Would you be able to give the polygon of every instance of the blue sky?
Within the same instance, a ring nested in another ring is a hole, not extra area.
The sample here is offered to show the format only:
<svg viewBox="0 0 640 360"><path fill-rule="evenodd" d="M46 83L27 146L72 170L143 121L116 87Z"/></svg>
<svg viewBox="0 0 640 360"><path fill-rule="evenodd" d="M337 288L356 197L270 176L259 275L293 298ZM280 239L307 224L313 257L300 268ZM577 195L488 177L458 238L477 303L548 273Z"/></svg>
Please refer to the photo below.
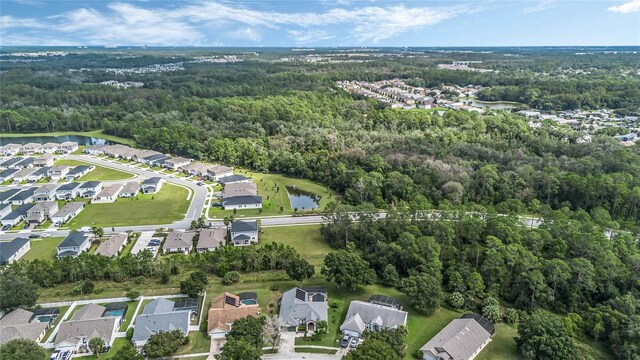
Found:
<svg viewBox="0 0 640 360"><path fill-rule="evenodd" d="M122 1L100 0L87 1L35 0L2 0L0 8L0 45L107 45L200 46L491 46L640 45L640 0L593 0L589 1L547 0L506 1L502 0L441 1L418 0L406 1L371 0L260 0L238 1L225 0L163 1L154 0Z"/></svg>

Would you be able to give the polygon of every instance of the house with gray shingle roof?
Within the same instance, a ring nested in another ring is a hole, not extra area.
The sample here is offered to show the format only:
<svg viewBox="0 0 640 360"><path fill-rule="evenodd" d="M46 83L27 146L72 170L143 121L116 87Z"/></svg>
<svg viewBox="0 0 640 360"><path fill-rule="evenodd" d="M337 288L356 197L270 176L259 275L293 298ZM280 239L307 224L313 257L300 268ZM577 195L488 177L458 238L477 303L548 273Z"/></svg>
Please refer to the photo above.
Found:
<svg viewBox="0 0 640 360"><path fill-rule="evenodd" d="M287 329L287 331L297 331L298 327L303 327L308 331L315 331L317 322L323 320L328 322L328 304L326 288L301 288L295 287L283 293L278 320L280 326Z"/></svg>
<svg viewBox="0 0 640 360"><path fill-rule="evenodd" d="M8 225L14 226L18 224L26 218L27 212L30 208L35 205L28 203L20 206L7 215L3 217L0 221L3 226Z"/></svg>
<svg viewBox="0 0 640 360"><path fill-rule="evenodd" d="M90 240L88 234L80 231L76 231L71 233L65 237L63 241L57 246L57 257L60 258L68 256L77 257L81 253L88 250L90 247Z"/></svg>
<svg viewBox="0 0 640 360"><path fill-rule="evenodd" d="M163 246L164 253L178 253L178 252L187 254L190 253L193 247L193 239L197 234L194 232L173 231L168 234Z"/></svg>
<svg viewBox="0 0 640 360"><path fill-rule="evenodd" d="M158 177L152 177L144 180L142 184L142 192L145 194L153 194L158 192L162 186L163 182L162 178Z"/></svg>
<svg viewBox="0 0 640 360"><path fill-rule="evenodd" d="M0 345L15 339L24 339L39 342L44 336L49 326L49 323L33 320L34 316L32 312L22 309L17 309L5 315L0 320Z"/></svg>
<svg viewBox="0 0 640 360"><path fill-rule="evenodd" d="M50 217L52 223L56 224L57 223L63 223L68 221L75 217L85 208L86 204L85 202L71 202L64 205L60 210Z"/></svg>
<svg viewBox="0 0 640 360"><path fill-rule="evenodd" d="M4 182L12 179L15 174L20 170L17 169L7 169L0 171L0 182Z"/></svg>
<svg viewBox="0 0 640 360"><path fill-rule="evenodd" d="M252 243L259 243L258 234L259 230L257 220L239 220L232 223L230 231L231 235L231 242L236 246L241 246L248 245Z"/></svg>
<svg viewBox="0 0 640 360"><path fill-rule="evenodd" d="M27 177L28 182L35 182L44 178L48 176L48 172L50 168L49 166L44 166L46 167L41 167Z"/></svg>
<svg viewBox="0 0 640 360"><path fill-rule="evenodd" d="M101 243L98 247L95 252L96 255L101 255L109 257L113 257L118 255L123 249L127 241L128 237L126 233L113 234L108 240Z"/></svg>
<svg viewBox="0 0 640 360"><path fill-rule="evenodd" d="M80 350L87 350L90 339L96 337L100 337L105 342L105 346L111 347L115 339L119 324L117 317L97 317L99 318L66 321L61 323L57 334L55 338L55 349L63 351L71 351L76 352Z"/></svg>
<svg viewBox="0 0 640 360"><path fill-rule="evenodd" d="M470 360L475 358L490 341L495 331L495 327L487 320L481 316L476 314L468 314L452 321L423 346L419 349L423 354L423 360Z"/></svg>
<svg viewBox="0 0 640 360"><path fill-rule="evenodd" d="M356 300L351 302L344 321L340 328L343 334L360 338L365 330L376 331L387 329L395 329L401 326L406 326L408 313L394 308Z"/></svg>
<svg viewBox="0 0 640 360"><path fill-rule="evenodd" d="M132 341L136 347L143 346L149 339L152 335L173 330L180 329L186 335L188 333L191 315L191 310L174 311L175 302L162 298L157 298L146 305L141 315L136 318Z"/></svg>
<svg viewBox="0 0 640 360"><path fill-rule="evenodd" d="M30 247L30 241L25 238L18 238L20 237L7 241L0 242L0 265L7 264L18 260L25 254L29 251Z"/></svg>
<svg viewBox="0 0 640 360"><path fill-rule="evenodd" d="M118 196L121 197L135 197L140 191L141 187L139 183L137 182L129 182L127 183L126 183L122 190L119 194Z"/></svg>
<svg viewBox="0 0 640 360"><path fill-rule="evenodd" d="M203 229L199 234L199 236L196 250L199 252L212 251L219 246L223 246L226 242L226 238L227 232L226 228L222 227L216 227L218 228Z"/></svg>

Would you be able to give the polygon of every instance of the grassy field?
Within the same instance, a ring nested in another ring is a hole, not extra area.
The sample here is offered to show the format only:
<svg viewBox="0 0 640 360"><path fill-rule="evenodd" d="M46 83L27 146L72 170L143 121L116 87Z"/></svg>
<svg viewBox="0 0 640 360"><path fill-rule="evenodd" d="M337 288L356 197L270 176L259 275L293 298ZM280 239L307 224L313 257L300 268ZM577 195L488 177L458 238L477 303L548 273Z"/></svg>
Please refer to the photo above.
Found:
<svg viewBox="0 0 640 360"><path fill-rule="evenodd" d="M0 134L3 137L14 137L37 136L59 136L74 135L85 136L89 137L100 138L111 141L132 146L135 146L135 141L130 139L123 138L111 135L105 134L100 130L94 130L96 131L82 132L62 132L40 133L30 133L26 134L24 133L8 134L4 133Z"/></svg>
<svg viewBox="0 0 640 360"><path fill-rule="evenodd" d="M166 183L157 194L141 194L134 198L119 198L114 203L102 204L91 204L76 217L67 224L70 228L75 229L86 226L92 226L95 222L96 226L107 228L114 226L127 226L161 224L168 224L182 219L186 213L190 203L187 199L188 189Z"/></svg>
<svg viewBox="0 0 640 360"><path fill-rule="evenodd" d="M263 244L269 242L277 242L292 246L296 249L303 259L316 266L316 272L318 272L326 254L331 250L330 246L322 239L319 229L320 225L310 225L306 226L291 226L271 227L263 228L263 232L260 236L260 243Z"/></svg>
<svg viewBox="0 0 640 360"><path fill-rule="evenodd" d="M54 237L50 238L46 238L34 239L30 240L30 249L21 259L28 260L43 259L47 260L51 260L55 257L57 253L56 246L62 241L63 237Z"/></svg>
<svg viewBox="0 0 640 360"><path fill-rule="evenodd" d="M83 176L78 180L82 181L92 181L101 180L101 181L129 179L135 176L134 174L121 171L87 163L81 161L64 159L56 161L55 165L78 166L84 165L87 166L93 166L96 168Z"/></svg>
<svg viewBox="0 0 640 360"><path fill-rule="evenodd" d="M252 178L257 185L258 193L263 199L263 204L262 211L256 209L238 210L234 217L238 218L249 216L256 216L261 215L266 216L294 214L294 210L291 207L286 187L295 187L300 190L321 196L318 210L324 209L330 202L339 200L337 194L333 191L324 186L305 179L288 178L277 174L270 174L256 173L244 170L237 170L236 174L244 175ZM209 216L213 218L222 218L233 214L233 210L224 210L212 207L209 211ZM283 212L279 211L282 206Z"/></svg>

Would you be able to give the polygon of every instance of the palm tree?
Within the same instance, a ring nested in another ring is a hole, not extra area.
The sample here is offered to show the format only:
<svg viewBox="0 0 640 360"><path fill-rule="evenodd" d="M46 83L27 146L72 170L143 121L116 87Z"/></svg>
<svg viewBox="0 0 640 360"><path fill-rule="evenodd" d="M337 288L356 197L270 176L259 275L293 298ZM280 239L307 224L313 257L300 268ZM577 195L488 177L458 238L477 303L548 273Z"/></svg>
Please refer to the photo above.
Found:
<svg viewBox="0 0 640 360"><path fill-rule="evenodd" d="M103 339L99 337L95 337L91 339L90 338L89 345L88 343L89 348L98 359L99 355L105 345L105 343Z"/></svg>

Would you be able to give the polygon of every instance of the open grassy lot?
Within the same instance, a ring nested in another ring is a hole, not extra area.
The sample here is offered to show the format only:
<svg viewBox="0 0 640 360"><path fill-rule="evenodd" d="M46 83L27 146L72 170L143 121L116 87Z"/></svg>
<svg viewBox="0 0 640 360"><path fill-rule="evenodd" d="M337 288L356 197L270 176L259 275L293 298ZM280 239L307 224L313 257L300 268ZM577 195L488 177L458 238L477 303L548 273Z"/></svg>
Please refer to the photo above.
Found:
<svg viewBox="0 0 640 360"><path fill-rule="evenodd" d="M86 226L92 226L95 222L96 226L108 228L114 226L127 226L161 224L171 223L182 219L187 211L190 203L187 199L188 189L166 183L157 194L141 194L134 198L119 198L114 203L102 204L91 204L76 217L67 224L70 228L75 229Z"/></svg>
<svg viewBox="0 0 640 360"><path fill-rule="evenodd" d="M62 159L55 162L56 165L77 166L85 165L86 166L93 166L96 168L80 178L78 179L81 181L94 181L99 180L103 181L114 180L120 180L132 178L135 176L134 174L121 171L87 163L82 161Z"/></svg>
<svg viewBox="0 0 640 360"><path fill-rule="evenodd" d="M263 228L263 233L260 234L260 243L263 244L269 242L277 242L292 246L297 250L301 257L316 267L316 272L318 272L326 254L331 250L330 246L321 237L319 225L308 225L306 226L292 226L270 227Z"/></svg>
<svg viewBox="0 0 640 360"><path fill-rule="evenodd" d="M14 137L37 136L58 136L75 135L91 137L100 138L115 142L132 146L135 146L135 141L133 140L111 135L105 134L100 130L94 130L96 131L82 132L62 132L40 133L32 133L26 134L22 133L12 134L8 134L4 133L0 134L3 137Z"/></svg>
<svg viewBox="0 0 640 360"><path fill-rule="evenodd" d="M56 246L64 239L61 237L54 237L50 238L30 239L30 249L22 258L22 259L31 261L36 259L53 260L57 253Z"/></svg>
<svg viewBox="0 0 640 360"><path fill-rule="evenodd" d="M295 187L300 190L320 196L320 202L318 210L323 210L326 205L333 201L337 201L338 197L336 193L324 186L305 179L290 178L277 174L268 174L258 173L238 169L236 173L252 178L257 185L258 193L263 199L263 204L262 211L256 209L238 210L234 217L240 218L247 216L255 216L284 215L293 214L294 210L291 207L286 187ZM213 206L209 211L209 216L215 218L221 218L233 214L233 210L223 210ZM282 213L280 210L281 206L283 209Z"/></svg>

